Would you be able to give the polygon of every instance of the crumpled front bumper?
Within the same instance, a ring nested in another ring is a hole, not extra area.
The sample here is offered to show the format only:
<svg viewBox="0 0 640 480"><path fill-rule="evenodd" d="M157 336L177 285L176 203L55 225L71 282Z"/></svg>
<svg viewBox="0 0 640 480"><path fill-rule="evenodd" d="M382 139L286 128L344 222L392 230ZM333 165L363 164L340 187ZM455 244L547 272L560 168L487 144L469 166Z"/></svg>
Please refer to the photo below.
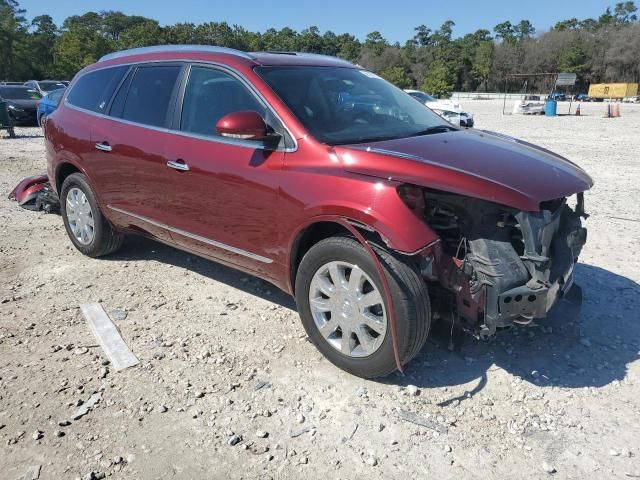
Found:
<svg viewBox="0 0 640 480"><path fill-rule="evenodd" d="M581 226L581 206L576 212L564 204L555 211L522 212L515 216L522 234L523 252L516 252L512 244L501 239L480 238L470 242L471 250L468 259L475 273L470 291L482 292L484 299L484 322L480 330L480 335L492 335L498 327L505 327L515 323L524 323L549 316L559 300L564 299L573 303L581 301L580 289L573 282L574 267L587 236L587 230Z"/></svg>

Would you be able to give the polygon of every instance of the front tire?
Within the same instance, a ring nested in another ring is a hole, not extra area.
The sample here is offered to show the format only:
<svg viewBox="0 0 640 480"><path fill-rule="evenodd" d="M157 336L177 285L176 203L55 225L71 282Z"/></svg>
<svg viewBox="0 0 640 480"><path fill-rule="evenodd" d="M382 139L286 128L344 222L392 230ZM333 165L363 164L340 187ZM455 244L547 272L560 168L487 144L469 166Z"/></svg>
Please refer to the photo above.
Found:
<svg viewBox="0 0 640 480"><path fill-rule="evenodd" d="M384 291L374 260L358 241L349 237L333 237L317 242L304 256L297 271L295 295L299 313L308 336L321 353L336 366L359 377L368 378L383 377L393 372L396 368L391 329ZM419 273L414 267L381 248L375 247L391 290L397 329L397 340L401 364L405 365L419 352L426 340L430 327L430 306L428 294L425 284Z"/></svg>
<svg viewBox="0 0 640 480"><path fill-rule="evenodd" d="M102 214L98 207L95 196L84 175L79 173L73 173L64 180L61 190L60 201L61 212L66 231L75 247L82 253L90 257L99 257L115 252L122 244L124 236L115 230Z"/></svg>

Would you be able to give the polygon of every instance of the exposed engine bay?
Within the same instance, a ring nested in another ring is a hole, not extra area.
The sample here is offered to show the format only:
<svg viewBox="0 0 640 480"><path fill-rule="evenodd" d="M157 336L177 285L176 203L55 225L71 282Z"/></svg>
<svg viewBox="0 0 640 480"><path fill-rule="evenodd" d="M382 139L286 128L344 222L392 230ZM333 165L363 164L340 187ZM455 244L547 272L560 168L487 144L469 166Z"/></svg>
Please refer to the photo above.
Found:
<svg viewBox="0 0 640 480"><path fill-rule="evenodd" d="M494 334L496 329L516 323L526 324L537 318L544 318L559 298L563 297L573 287L573 269L587 236L587 230L581 226L581 217L586 218L583 194L577 193L574 206L570 207L566 197L542 203L540 212L524 212L482 200L411 186L400 192L406 202L439 236L439 240L421 259L423 276L428 282L435 315L453 317L453 321L478 337L486 337Z"/></svg>

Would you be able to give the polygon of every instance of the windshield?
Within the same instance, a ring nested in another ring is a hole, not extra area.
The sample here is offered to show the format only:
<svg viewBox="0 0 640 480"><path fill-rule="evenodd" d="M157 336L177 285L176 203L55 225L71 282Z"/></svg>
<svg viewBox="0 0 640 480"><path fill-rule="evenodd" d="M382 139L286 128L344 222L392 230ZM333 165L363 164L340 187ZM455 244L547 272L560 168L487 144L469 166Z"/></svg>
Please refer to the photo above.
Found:
<svg viewBox="0 0 640 480"><path fill-rule="evenodd" d="M22 87L0 87L0 97L7 99L20 100L37 100L41 98L41 96L36 90L28 88Z"/></svg>
<svg viewBox="0 0 640 480"><path fill-rule="evenodd" d="M66 87L63 83L54 81L40 81L39 84L41 90L46 91L50 91Z"/></svg>
<svg viewBox="0 0 640 480"><path fill-rule="evenodd" d="M438 116L404 92L372 73L353 68L292 66L256 67L257 72L284 102L310 133L319 141L330 145L377 141L413 136L425 133L439 133L442 126L449 125Z"/></svg>

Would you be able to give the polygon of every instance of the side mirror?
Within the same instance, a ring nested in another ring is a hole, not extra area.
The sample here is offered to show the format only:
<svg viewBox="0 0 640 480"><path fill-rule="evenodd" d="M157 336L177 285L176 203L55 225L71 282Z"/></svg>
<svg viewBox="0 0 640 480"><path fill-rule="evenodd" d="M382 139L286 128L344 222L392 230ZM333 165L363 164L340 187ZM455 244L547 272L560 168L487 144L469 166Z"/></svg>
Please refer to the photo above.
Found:
<svg viewBox="0 0 640 480"><path fill-rule="evenodd" d="M267 126L261 115L254 111L241 111L230 113L219 119L215 127L216 133L224 137L240 139L255 140L263 140L268 137Z"/></svg>

